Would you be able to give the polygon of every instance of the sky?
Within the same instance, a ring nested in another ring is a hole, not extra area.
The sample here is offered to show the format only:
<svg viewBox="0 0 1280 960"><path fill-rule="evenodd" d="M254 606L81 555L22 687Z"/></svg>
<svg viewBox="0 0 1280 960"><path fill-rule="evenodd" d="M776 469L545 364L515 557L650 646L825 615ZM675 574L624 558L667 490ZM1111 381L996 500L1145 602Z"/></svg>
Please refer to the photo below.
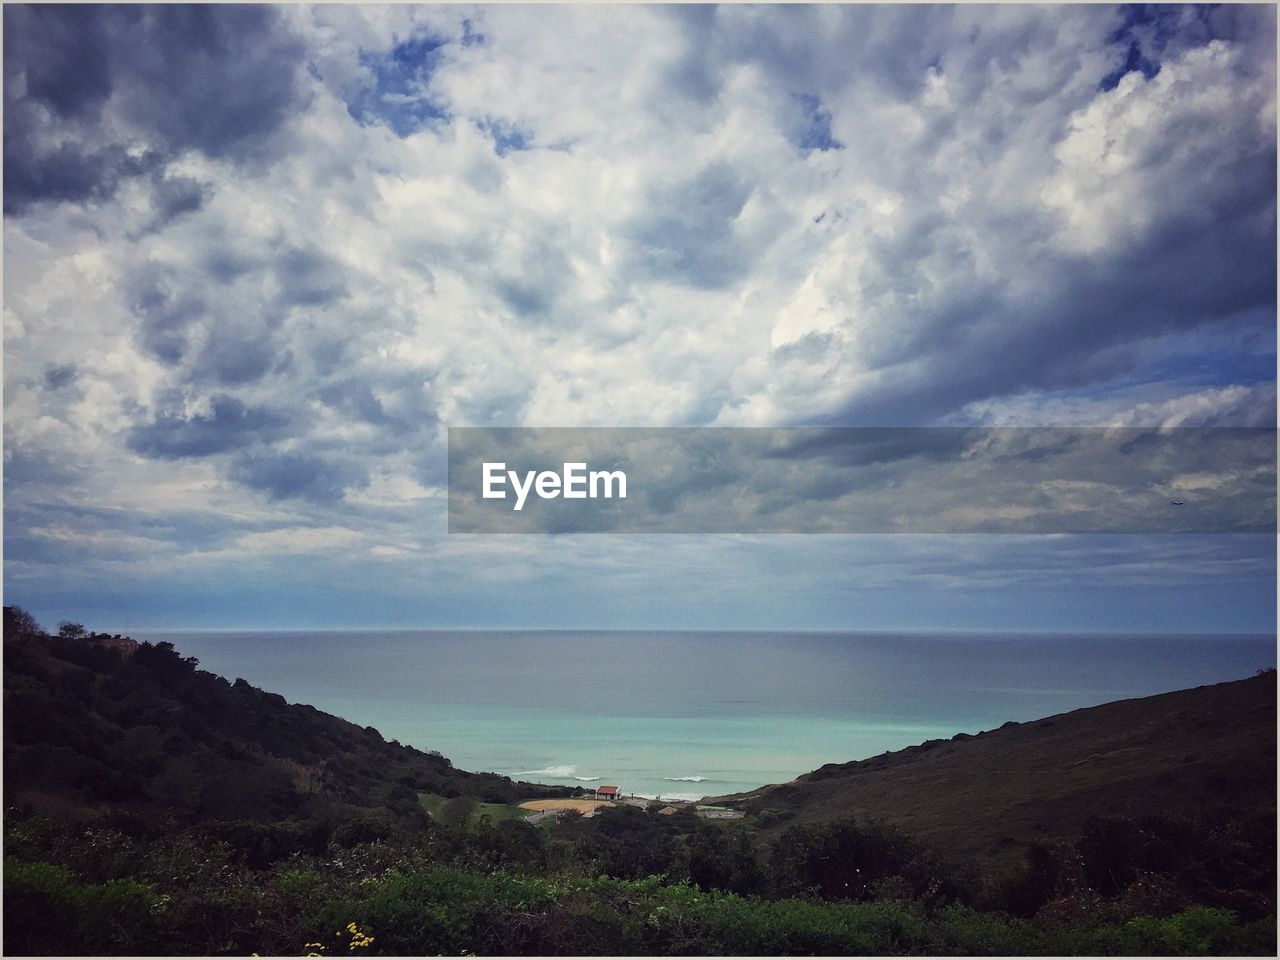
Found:
<svg viewBox="0 0 1280 960"><path fill-rule="evenodd" d="M50 626L68 618L99 629L441 627L1272 632L1276 621L1276 539L1269 535L448 535L446 442L448 427L1119 426L1276 426L1276 27L1272 6L763 6L4 6L4 596Z"/></svg>

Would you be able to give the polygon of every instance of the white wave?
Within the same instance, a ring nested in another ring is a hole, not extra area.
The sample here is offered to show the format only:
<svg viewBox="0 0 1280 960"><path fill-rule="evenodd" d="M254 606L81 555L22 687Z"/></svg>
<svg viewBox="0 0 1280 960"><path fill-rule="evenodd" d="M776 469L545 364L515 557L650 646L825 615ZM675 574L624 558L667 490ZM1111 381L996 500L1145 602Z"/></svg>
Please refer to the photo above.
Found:
<svg viewBox="0 0 1280 960"><path fill-rule="evenodd" d="M675 782L703 782L708 778L701 776L688 776L686 777L665 777L663 780Z"/></svg>
<svg viewBox="0 0 1280 960"><path fill-rule="evenodd" d="M574 780L586 782L598 781L601 778L597 776L592 776L588 777L584 776L576 776L572 776Z"/></svg>
<svg viewBox="0 0 1280 960"><path fill-rule="evenodd" d="M525 776L540 776L561 779L576 779L576 765L559 765L536 770L522 771L511 775L516 777Z"/></svg>

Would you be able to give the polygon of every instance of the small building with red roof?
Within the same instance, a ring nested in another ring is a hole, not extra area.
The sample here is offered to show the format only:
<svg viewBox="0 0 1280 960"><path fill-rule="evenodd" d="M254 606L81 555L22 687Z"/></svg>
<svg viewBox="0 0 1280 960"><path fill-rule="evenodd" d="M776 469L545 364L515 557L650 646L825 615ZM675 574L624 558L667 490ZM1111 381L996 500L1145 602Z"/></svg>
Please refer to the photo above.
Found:
<svg viewBox="0 0 1280 960"><path fill-rule="evenodd" d="M617 800L620 795L620 787L615 785L601 785L596 788L595 794L595 798L599 800Z"/></svg>

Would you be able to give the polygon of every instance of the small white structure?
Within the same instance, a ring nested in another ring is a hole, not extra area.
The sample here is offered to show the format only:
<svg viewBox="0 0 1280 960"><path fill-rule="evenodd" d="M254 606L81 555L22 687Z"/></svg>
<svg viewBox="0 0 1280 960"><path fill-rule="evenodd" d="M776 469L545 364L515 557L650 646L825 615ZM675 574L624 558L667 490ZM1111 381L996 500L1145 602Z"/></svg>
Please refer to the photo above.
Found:
<svg viewBox="0 0 1280 960"><path fill-rule="evenodd" d="M620 795L620 787L615 785L601 785L596 788L595 793L595 799L612 801L618 799Z"/></svg>

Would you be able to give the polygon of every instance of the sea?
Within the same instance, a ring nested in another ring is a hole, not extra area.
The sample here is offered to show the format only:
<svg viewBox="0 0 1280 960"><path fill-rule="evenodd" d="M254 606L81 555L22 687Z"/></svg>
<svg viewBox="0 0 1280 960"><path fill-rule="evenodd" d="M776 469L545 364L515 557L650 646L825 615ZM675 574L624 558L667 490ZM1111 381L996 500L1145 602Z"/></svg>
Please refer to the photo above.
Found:
<svg viewBox="0 0 1280 960"><path fill-rule="evenodd" d="M1060 634L496 631L431 630L155 633L138 639L167 640L207 669L379 730L386 739L442 753L464 770L490 771L533 782L560 785L619 785L625 794L694 800L784 782L827 763L860 759L932 739L981 731L1111 701L1242 678L1276 665L1275 635L1064 635Z"/></svg>

